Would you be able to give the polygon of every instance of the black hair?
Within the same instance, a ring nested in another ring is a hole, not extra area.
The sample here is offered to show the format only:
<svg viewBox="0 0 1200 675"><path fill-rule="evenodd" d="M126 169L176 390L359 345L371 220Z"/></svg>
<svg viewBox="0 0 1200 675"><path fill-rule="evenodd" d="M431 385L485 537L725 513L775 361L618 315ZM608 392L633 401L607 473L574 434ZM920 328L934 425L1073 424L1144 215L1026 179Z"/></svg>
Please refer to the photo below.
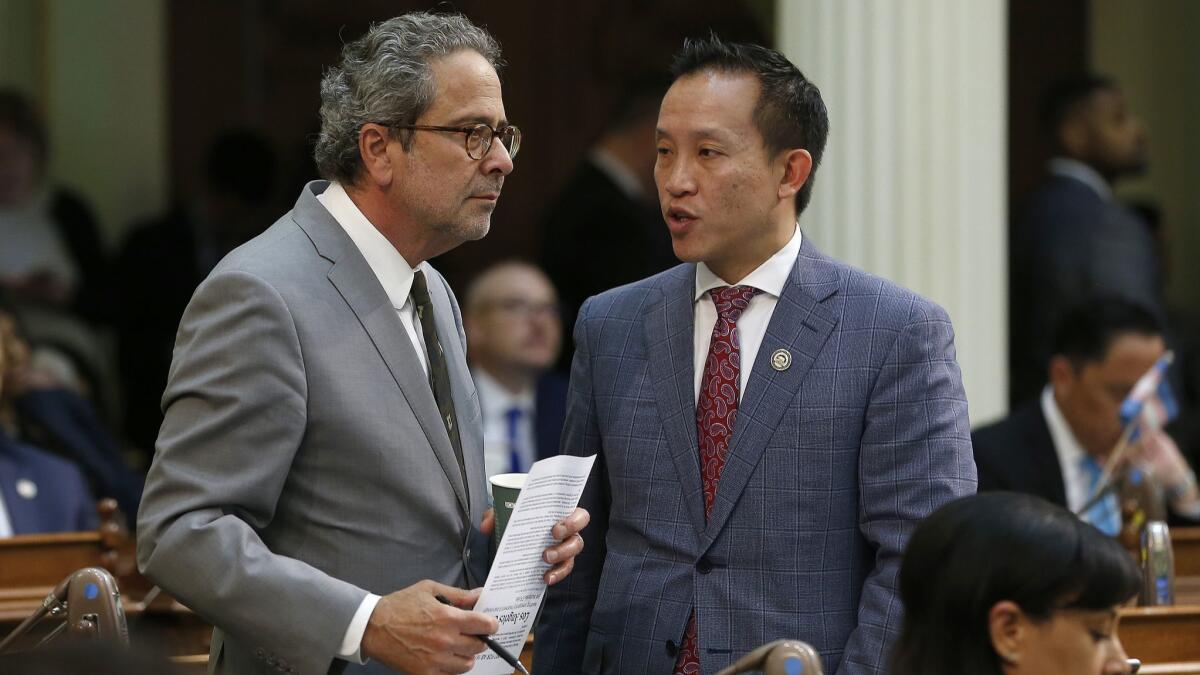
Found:
<svg viewBox="0 0 1200 675"><path fill-rule="evenodd" d="M7 128L17 136L31 143L35 150L39 163L43 163L48 153L48 140L46 128L36 108L27 97L15 89L3 88L0 92L0 128Z"/></svg>
<svg viewBox="0 0 1200 675"><path fill-rule="evenodd" d="M967 497L943 506L918 526L907 547L899 575L899 594L905 606L905 619L893 656L893 675L1001 675L1001 662L991 643L988 615L997 602L1012 601L1033 619L1047 619L1056 611L1067 609L1106 610L1132 599L1140 587L1140 573L1130 554L1121 545L1065 509L1033 495L999 492L990 492Z"/></svg>
<svg viewBox="0 0 1200 675"><path fill-rule="evenodd" d="M1065 122L1098 91L1115 89L1117 85L1115 80L1108 76L1094 73L1079 73L1060 79L1047 88L1042 97L1040 115L1043 131L1051 137L1057 146L1059 132Z"/></svg>
<svg viewBox="0 0 1200 675"><path fill-rule="evenodd" d="M1132 334L1147 336L1157 336L1163 333L1162 325L1156 317L1144 307L1119 297L1111 296L1096 296L1085 300L1067 310L1058 322L1051 345L1053 356L1066 356L1078 370L1084 363L1103 361L1114 341L1123 335Z"/></svg>
<svg viewBox="0 0 1200 675"><path fill-rule="evenodd" d="M754 120L769 155L773 156L782 150L800 148L807 150L813 158L812 169L807 180L795 197L796 212L799 216L810 201L816 172L824 152L829 130L828 114L818 87L806 78L800 70L779 52L754 44L724 42L715 33L701 39L686 39L671 68L675 80L697 72L710 71L754 74L761 85L761 92L753 114Z"/></svg>
<svg viewBox="0 0 1200 675"><path fill-rule="evenodd" d="M606 127L607 130L622 131L634 126L646 120L656 120L662 100L670 84L665 78L654 76L641 76L622 83L618 98Z"/></svg>

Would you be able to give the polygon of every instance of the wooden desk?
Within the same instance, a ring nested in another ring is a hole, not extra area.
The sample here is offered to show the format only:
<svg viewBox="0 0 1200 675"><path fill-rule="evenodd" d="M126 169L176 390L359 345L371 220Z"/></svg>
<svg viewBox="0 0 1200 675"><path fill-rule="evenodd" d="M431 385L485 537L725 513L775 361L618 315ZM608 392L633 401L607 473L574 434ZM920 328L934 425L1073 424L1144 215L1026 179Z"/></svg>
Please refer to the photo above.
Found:
<svg viewBox="0 0 1200 675"><path fill-rule="evenodd" d="M1121 610L1118 634L1126 652L1130 657L1140 659L1146 664L1159 664L1200 662L1200 610L1200 606L1172 606L1168 607L1130 607Z"/></svg>
<svg viewBox="0 0 1200 675"><path fill-rule="evenodd" d="M1177 577L1189 576L1200 577L1200 527L1177 527L1170 530L1174 553L1176 573Z"/></svg>
<svg viewBox="0 0 1200 675"><path fill-rule="evenodd" d="M136 570L135 545L113 501L105 500L100 503L101 527L91 532L17 536L0 540L0 636L5 636L35 611L57 584L81 568L94 566L106 569L116 578L129 625L131 641L152 642L169 655L188 655L207 654L212 628L185 607L166 594L159 594L148 606L142 602L153 585ZM18 642L17 650L32 645L60 622L44 618L36 628Z"/></svg>

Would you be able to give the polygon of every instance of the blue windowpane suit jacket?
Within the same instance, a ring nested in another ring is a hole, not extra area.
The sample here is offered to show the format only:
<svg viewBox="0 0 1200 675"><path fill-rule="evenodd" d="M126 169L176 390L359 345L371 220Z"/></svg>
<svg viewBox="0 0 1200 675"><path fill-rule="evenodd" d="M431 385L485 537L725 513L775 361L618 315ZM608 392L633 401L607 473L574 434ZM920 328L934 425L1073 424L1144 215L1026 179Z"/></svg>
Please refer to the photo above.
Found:
<svg viewBox="0 0 1200 675"><path fill-rule="evenodd" d="M711 674L761 644L780 638L804 639L819 651L829 673L885 673L889 648L903 617L895 583L903 547L918 521L945 503L976 490L965 397L947 313L924 298L823 255L806 238L769 324L759 353L742 361L751 368L711 516L704 517L696 435L693 354L694 265L687 264L589 299L579 314L562 450L568 454L600 455L582 502L593 518L584 535L587 546L567 580L550 588L535 642L536 673L671 673L689 614L696 609L702 672ZM775 370L771 355L781 348L791 353L790 368Z"/></svg>

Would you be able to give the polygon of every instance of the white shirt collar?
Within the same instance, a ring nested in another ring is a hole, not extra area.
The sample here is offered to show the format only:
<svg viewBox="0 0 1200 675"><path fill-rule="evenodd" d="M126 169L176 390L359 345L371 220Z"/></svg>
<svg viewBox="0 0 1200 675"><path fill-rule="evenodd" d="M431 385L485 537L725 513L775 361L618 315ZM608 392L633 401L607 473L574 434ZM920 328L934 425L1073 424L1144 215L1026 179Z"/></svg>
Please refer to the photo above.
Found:
<svg viewBox="0 0 1200 675"><path fill-rule="evenodd" d="M1080 181L1092 189L1105 201L1110 201L1112 197L1112 189L1106 180L1093 168L1085 163L1074 159L1063 157L1053 157L1048 164L1048 168L1051 173Z"/></svg>
<svg viewBox="0 0 1200 675"><path fill-rule="evenodd" d="M1081 507L1088 498L1087 478L1083 476L1081 463L1086 453L1062 413L1054 397L1052 386L1048 385L1042 391L1040 403L1053 443L1063 477L1065 494L1068 508L1073 511Z"/></svg>
<svg viewBox="0 0 1200 675"><path fill-rule="evenodd" d="M787 244L744 278L734 284L751 286L776 298L780 297L794 266L802 244L801 230L797 224L794 234ZM704 262L697 263L694 299L698 301L708 290L731 285L712 272Z"/></svg>
<svg viewBox="0 0 1200 675"><path fill-rule="evenodd" d="M471 370L477 389L482 407L486 410L502 414L509 409L518 408L526 412L532 412L534 408L534 392L532 388L528 389L517 394L513 394L482 368L474 366Z"/></svg>
<svg viewBox="0 0 1200 675"><path fill-rule="evenodd" d="M589 152L589 160L603 173L610 178L625 195L631 199L638 200L642 199L645 191L636 174L611 153L601 148L596 148Z"/></svg>
<svg viewBox="0 0 1200 675"><path fill-rule="evenodd" d="M416 268L412 267L396 249L356 206L339 182L331 182L325 191L316 197L343 228L367 261L369 266L379 280L395 309L400 310L408 304L415 270L423 268L424 262L418 264Z"/></svg>

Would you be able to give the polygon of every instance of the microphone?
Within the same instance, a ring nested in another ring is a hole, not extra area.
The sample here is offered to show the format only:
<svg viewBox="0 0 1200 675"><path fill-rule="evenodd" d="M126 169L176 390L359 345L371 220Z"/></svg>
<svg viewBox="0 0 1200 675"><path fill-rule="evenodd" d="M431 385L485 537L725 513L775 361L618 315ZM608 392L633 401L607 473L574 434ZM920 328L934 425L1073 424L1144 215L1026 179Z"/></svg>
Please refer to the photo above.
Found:
<svg viewBox="0 0 1200 675"><path fill-rule="evenodd" d="M90 567L76 571L61 581L43 600L40 606L0 643L0 653L5 652L9 647L47 614L56 617L66 615L66 623L41 642L47 642L65 628L75 637L98 637L104 639L114 639L123 645L128 645L128 633L126 619L120 600L118 587L112 575L102 568Z"/></svg>
<svg viewBox="0 0 1200 675"><path fill-rule="evenodd" d="M762 646L750 652L730 666L720 671L717 675L731 675L754 671L761 671L766 675L824 675L820 658L815 649L807 643L795 640L778 640Z"/></svg>
<svg viewBox="0 0 1200 675"><path fill-rule="evenodd" d="M90 567L79 570L70 577L67 605L67 620L68 630L77 637L92 637L108 640L114 640L124 645L129 643L127 623L116 582L113 576L105 570L97 567Z"/></svg>

